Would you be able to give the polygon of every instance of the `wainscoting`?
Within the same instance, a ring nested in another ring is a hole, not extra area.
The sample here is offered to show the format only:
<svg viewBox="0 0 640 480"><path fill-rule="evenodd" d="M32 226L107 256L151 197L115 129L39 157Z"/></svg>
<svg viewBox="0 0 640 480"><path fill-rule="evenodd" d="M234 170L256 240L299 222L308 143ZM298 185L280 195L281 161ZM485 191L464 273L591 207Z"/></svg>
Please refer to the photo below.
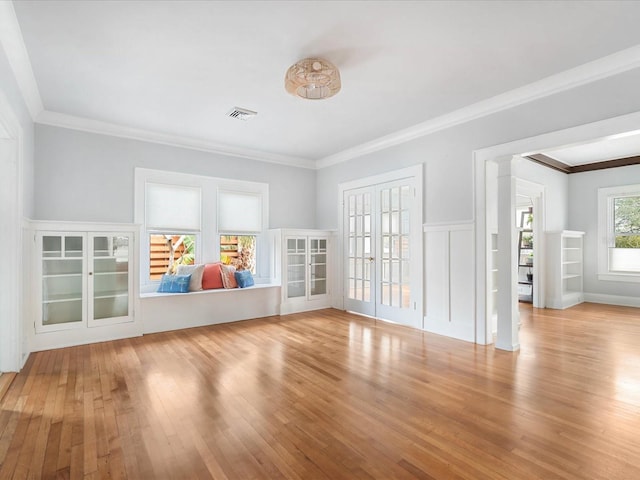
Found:
<svg viewBox="0 0 640 480"><path fill-rule="evenodd" d="M426 315L424 321L424 330L471 342L475 342L475 263L474 259L475 237L472 223L452 224L424 225L425 239L425 281Z"/></svg>

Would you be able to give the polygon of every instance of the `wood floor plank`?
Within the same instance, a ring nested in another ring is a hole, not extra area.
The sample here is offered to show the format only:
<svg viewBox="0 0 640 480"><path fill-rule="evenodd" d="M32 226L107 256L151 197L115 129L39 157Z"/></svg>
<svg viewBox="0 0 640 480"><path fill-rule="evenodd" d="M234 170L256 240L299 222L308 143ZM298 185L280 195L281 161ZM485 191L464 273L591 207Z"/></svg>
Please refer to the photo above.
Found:
<svg viewBox="0 0 640 480"><path fill-rule="evenodd" d="M334 310L325 310L151 335L32 354L22 372L16 376L0 402L0 480L16 478L97 479L334 479L521 479L608 480L640 478L640 356L640 309L584 304L565 310L542 310L522 305L521 350L512 354Z"/></svg>

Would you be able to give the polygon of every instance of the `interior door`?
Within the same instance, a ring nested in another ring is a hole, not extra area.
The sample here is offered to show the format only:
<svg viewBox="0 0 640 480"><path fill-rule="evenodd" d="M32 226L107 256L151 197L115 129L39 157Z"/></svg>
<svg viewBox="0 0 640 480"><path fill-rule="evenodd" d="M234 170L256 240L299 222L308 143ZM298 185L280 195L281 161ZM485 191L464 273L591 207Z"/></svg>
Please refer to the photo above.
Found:
<svg viewBox="0 0 640 480"><path fill-rule="evenodd" d="M350 311L391 321L422 329L421 286L421 268L411 268L412 261L419 261L421 226L418 209L414 208L416 196L415 179L409 178L345 191L344 204L345 298L345 308Z"/></svg>
<svg viewBox="0 0 640 480"><path fill-rule="evenodd" d="M345 223L344 228L344 235L345 295L345 309L351 311L365 315L375 316L376 312L375 303L375 258L373 253L375 249L375 238L372 234L372 200L374 193L374 187L368 187L345 191L343 201L344 211L343 218Z"/></svg>
<svg viewBox="0 0 640 480"><path fill-rule="evenodd" d="M420 243L421 226L414 209L415 190L412 179L404 179L376 186L376 208L377 212L375 226L378 246L376 258L376 277L378 281L376 287L376 317L422 329L422 313L417 307L417 298L422 282L417 274L418 268L412 268L412 260L419 258L417 249L421 248Z"/></svg>

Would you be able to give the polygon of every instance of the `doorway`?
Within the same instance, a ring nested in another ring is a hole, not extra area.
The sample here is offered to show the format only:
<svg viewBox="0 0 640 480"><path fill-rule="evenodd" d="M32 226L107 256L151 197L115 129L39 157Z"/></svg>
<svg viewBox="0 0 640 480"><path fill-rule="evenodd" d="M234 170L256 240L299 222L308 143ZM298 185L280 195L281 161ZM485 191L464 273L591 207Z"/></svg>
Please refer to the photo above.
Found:
<svg viewBox="0 0 640 480"><path fill-rule="evenodd" d="M421 221L422 217L421 175L405 176L395 172L400 178L385 182L380 178L370 178L368 185L342 189L342 224L344 308L349 311L417 328L423 328L422 293L422 252Z"/></svg>
<svg viewBox="0 0 640 480"><path fill-rule="evenodd" d="M544 245L545 211L544 207L545 191L544 185L519 178L517 166L522 159L518 156L511 156L495 161L487 161L483 184L485 195L484 230L486 236L486 265L485 278L488 295L479 301L479 306L484 301L486 319L485 330L478 334L479 343L495 343L496 348L507 350L519 350L518 334L519 324L519 300L525 298L531 302L534 307L543 308L545 295L544 267Z"/></svg>

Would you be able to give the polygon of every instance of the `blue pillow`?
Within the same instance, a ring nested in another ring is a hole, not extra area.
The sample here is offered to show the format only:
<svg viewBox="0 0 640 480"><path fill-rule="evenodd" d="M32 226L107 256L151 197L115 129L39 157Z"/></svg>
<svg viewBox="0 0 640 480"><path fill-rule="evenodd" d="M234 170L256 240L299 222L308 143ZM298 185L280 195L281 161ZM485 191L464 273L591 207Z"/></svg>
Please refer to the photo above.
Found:
<svg viewBox="0 0 640 480"><path fill-rule="evenodd" d="M249 287L254 285L254 280L251 271L247 270L235 271L235 278L238 285L241 288Z"/></svg>
<svg viewBox="0 0 640 480"><path fill-rule="evenodd" d="M191 276L191 274L185 275L169 275L165 274L162 277L160 285L157 292L164 293L186 293L189 291L189 287Z"/></svg>

